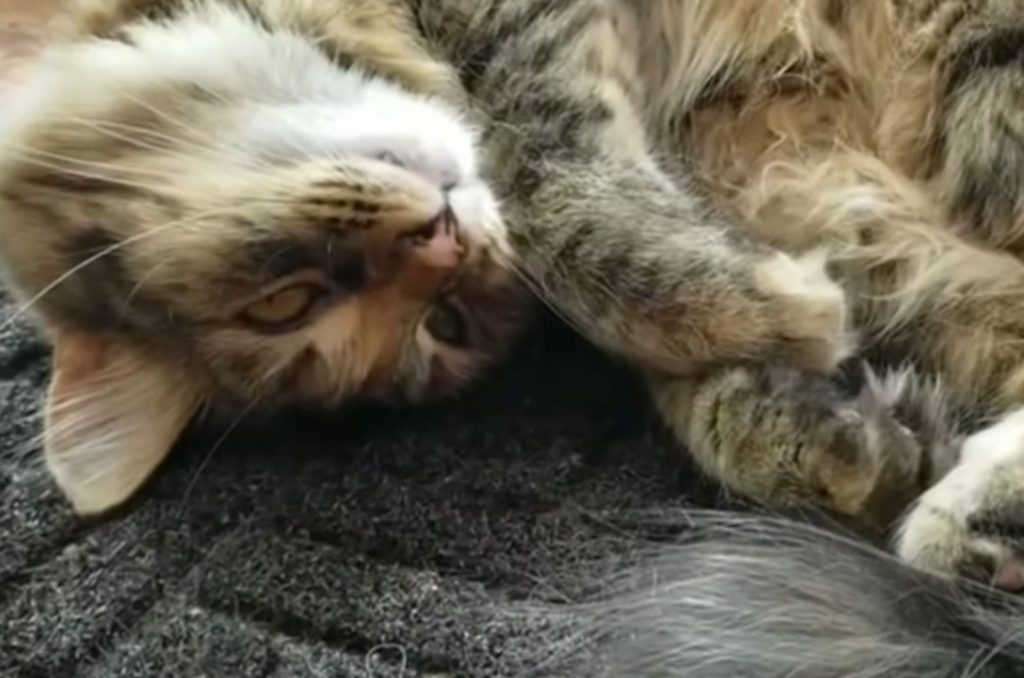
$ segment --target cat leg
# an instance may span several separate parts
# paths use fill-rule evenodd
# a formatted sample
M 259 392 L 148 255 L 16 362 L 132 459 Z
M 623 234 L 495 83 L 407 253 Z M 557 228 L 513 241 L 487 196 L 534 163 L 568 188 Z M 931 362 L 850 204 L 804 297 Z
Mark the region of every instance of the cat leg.
M 847 330 L 847 310 L 842 291 L 825 273 L 824 258 L 812 253 L 804 257 L 791 257 L 736 233 L 732 226 L 702 206 L 690 195 L 640 167 L 605 159 L 591 163 L 566 160 L 546 166 L 535 191 L 514 183 L 518 194 L 503 200 L 509 217 L 512 244 L 521 267 L 544 299 L 595 344 L 634 363 L 676 374 L 686 374 L 707 363 L 733 361 L 771 361 L 828 373 L 849 354 L 853 342 Z
M 989 243 L 1020 256 L 1024 254 L 1024 86 L 1024 10 L 1020 3 L 995 0 L 964 14 L 962 19 L 948 27 L 948 35 L 937 36 L 942 42 L 938 51 L 933 110 L 928 120 L 934 123 L 930 152 L 939 162 L 937 181 L 943 199 L 956 225 Z
M 517 266 L 547 303 L 598 347 L 638 364 L 680 375 L 712 362 L 769 360 L 827 372 L 851 351 L 843 291 L 829 279 L 820 257 L 794 258 L 747 236 L 728 218 L 710 208 L 685 181 L 669 176 L 651 154 L 636 95 L 636 54 L 604 2 L 549 3 L 539 2 L 496 4 L 485 30 L 467 32 L 458 52 L 465 65 L 459 75 L 470 96 L 484 107 L 483 139 L 488 177 L 498 189 Z
M 771 507 L 814 507 L 835 513 L 877 534 L 884 534 L 893 522 L 924 489 L 953 465 L 957 434 L 950 427 L 953 419 L 945 392 L 936 381 L 924 379 L 910 370 L 897 370 L 878 378 L 869 372 L 859 393 L 846 393 L 826 378 L 783 368 L 751 367 L 726 367 L 689 380 L 652 374 L 647 378 L 655 403 L 665 422 L 703 470 L 723 483 L 727 489 Z

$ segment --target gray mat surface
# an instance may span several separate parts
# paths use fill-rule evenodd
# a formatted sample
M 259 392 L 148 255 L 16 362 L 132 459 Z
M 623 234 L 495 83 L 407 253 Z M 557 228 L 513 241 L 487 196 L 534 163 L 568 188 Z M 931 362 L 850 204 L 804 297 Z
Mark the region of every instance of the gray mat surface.
M 19 323 L 0 332 L 0 676 L 176 677 L 397 676 L 515 676 L 549 648 L 550 634 L 539 624 L 504 612 L 511 603 L 572 600 L 581 593 L 574 572 L 600 559 L 608 567 L 629 554 L 598 514 L 612 509 L 677 504 L 691 491 L 691 475 L 657 429 L 637 386 L 576 341 L 555 330 L 542 330 L 490 383 L 459 403 L 416 413 L 347 412 L 330 416 L 289 415 L 274 421 L 250 421 L 216 446 L 224 427 L 192 432 L 137 501 L 114 518 L 90 523 L 75 520 L 48 477 L 32 444 L 47 370 L 45 347 Z

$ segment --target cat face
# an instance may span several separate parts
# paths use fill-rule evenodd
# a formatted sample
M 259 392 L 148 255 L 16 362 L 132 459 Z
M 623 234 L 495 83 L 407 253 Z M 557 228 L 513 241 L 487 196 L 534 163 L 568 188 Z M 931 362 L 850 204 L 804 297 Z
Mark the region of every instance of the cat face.
M 150 474 L 198 407 L 228 407 L 240 410 L 291 403 L 330 405 L 354 398 L 417 402 L 454 393 L 506 350 L 525 322 L 528 297 L 505 265 L 510 255 L 496 201 L 477 172 L 475 141 L 469 128 L 444 106 L 353 70 L 339 70 L 306 42 L 291 34 L 273 32 L 229 11 L 207 8 L 170 25 L 139 24 L 114 40 L 82 42 L 52 51 L 19 94 L 2 133 L 9 145 L 0 152 L 0 246 L 12 281 L 44 323 L 56 346 L 46 430 L 46 459 L 79 512 L 98 512 L 122 501 Z

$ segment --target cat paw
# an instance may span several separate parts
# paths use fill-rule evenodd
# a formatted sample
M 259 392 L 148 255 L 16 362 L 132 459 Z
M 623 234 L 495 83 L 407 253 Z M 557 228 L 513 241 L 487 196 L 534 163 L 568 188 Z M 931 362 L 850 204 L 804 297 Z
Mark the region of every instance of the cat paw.
M 855 342 L 848 325 L 848 309 L 843 289 L 828 277 L 825 268 L 826 260 L 823 252 L 812 252 L 797 259 L 781 253 L 754 269 L 755 285 L 769 298 L 768 321 L 775 327 L 773 334 L 779 338 L 781 359 L 792 366 L 817 372 L 829 373 L 853 353 Z
M 945 577 L 960 576 L 991 584 L 1002 589 L 1014 591 L 1024 590 L 1024 554 L 1014 540 L 1003 535 L 1013 533 L 995 524 L 982 521 L 961 521 L 953 514 L 936 506 L 922 505 L 913 510 L 904 525 L 898 540 L 897 553 L 905 561 L 915 567 Z M 1016 530 L 1024 528 L 1022 523 Z
M 1016 591 L 1024 590 L 1024 499 L 1024 410 L 1009 416 L 997 424 L 968 438 L 961 451 L 961 462 L 922 496 L 905 520 L 897 537 L 896 552 L 903 560 L 920 569 L 945 577 L 961 576 L 989 583 L 999 588 Z

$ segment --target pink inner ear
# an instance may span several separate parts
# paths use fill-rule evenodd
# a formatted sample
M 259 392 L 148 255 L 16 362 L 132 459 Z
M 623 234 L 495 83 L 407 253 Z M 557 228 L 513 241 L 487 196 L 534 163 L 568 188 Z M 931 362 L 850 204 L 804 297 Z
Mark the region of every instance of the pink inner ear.
M 55 334 L 54 364 L 44 431 L 44 454 L 50 471 L 77 513 L 85 515 L 102 513 L 130 498 L 161 463 L 198 407 L 201 399 L 197 388 L 176 369 L 122 344 L 104 338 L 57 330 Z
M 107 341 L 78 334 L 73 337 L 58 334 L 58 338 L 55 344 L 53 357 L 54 367 L 54 390 L 59 391 L 72 386 L 77 382 L 88 378 L 106 366 L 109 354 Z

